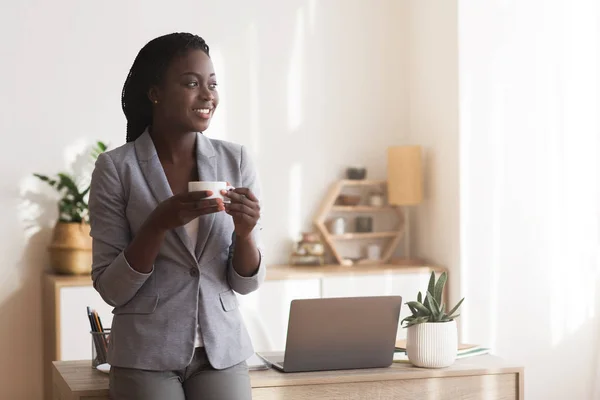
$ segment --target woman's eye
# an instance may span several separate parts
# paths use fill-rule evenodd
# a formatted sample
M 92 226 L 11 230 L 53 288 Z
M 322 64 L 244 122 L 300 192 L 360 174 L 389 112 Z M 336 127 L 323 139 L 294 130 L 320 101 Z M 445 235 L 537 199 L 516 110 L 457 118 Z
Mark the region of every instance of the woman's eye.
M 210 85 L 209 83 L 209 87 L 211 90 L 215 90 L 217 87 L 217 83 L 211 83 Z
M 198 82 L 194 81 L 192 82 L 187 83 L 187 86 L 190 87 L 196 87 L 198 86 Z

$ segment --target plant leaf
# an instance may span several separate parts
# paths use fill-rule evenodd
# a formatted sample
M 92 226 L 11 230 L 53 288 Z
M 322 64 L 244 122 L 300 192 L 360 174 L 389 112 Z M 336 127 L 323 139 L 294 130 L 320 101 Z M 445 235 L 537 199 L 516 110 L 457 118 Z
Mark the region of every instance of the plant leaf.
M 419 291 L 417 296 L 417 300 L 419 303 L 423 303 L 422 299 L 422 295 L 420 291 Z
M 445 316 L 447 319 L 448 315 L 445 312 L 445 304 L 442 304 L 440 308 L 440 313 L 439 311 L 440 318 L 444 318 Z
M 91 158 L 94 160 L 98 158 L 100 154 L 106 151 L 107 150 L 107 146 L 104 142 L 100 141 L 97 141 L 90 153 Z
M 429 318 L 425 316 L 421 316 L 423 317 L 418 317 L 411 321 L 407 324 L 407 327 L 421 323 L 424 323 L 429 321 Z
M 409 308 L 413 316 L 419 315 L 418 314 L 418 312 L 415 307 L 407 303 L 407 305 Z
M 427 292 L 430 293 L 434 293 L 435 283 L 435 271 L 432 271 L 431 274 L 428 286 Z
M 453 315 L 458 309 L 464 300 L 465 298 L 463 297 L 455 306 L 455 307 L 451 309 L 448 313 L 448 315 Z
M 65 197 L 71 196 L 71 198 L 74 202 L 83 201 L 83 197 L 79 191 L 79 189 L 75 181 L 72 177 L 68 175 L 63 173 L 58 173 L 59 179 L 60 177 L 58 191 L 64 188 L 67 189 L 67 194 L 66 192 Z
M 429 315 L 431 315 L 434 320 L 435 318 L 435 316 L 433 312 L 433 307 L 431 303 L 431 301 L 428 295 L 426 295 L 424 303 L 424 306 L 428 309 L 429 313 Z
M 427 295 L 426 300 L 428 304 L 425 305 L 430 309 L 434 322 L 435 321 L 437 321 L 440 315 L 440 309 L 439 305 L 436 300 L 430 292 L 428 292 Z
M 82 198 L 85 197 L 85 196 L 89 191 L 91 187 L 91 185 L 90 185 L 81 192 L 81 196 Z
M 436 284 L 435 285 L 434 292 L 432 292 L 433 295 L 438 304 L 442 304 L 442 295 L 444 287 L 447 281 L 447 273 L 444 271 L 440 276 Z
M 411 301 L 406 304 L 413 307 L 419 312 L 415 315 L 420 316 L 429 316 L 431 313 L 429 309 L 424 305 L 420 303 L 415 301 Z
M 56 180 L 52 179 L 49 177 L 48 176 L 35 173 L 33 175 L 43 181 L 48 183 L 51 187 L 55 187 L 57 182 Z

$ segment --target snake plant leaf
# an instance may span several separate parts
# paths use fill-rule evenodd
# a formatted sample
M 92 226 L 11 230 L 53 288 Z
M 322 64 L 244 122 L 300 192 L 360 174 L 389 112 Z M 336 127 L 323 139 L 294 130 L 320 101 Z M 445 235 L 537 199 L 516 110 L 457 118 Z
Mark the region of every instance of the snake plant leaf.
M 444 271 L 440 276 L 436 284 L 435 285 L 434 291 L 431 293 L 435 296 L 434 297 L 438 304 L 442 304 L 442 295 L 444 287 L 447 281 L 447 273 Z
M 444 304 L 442 304 L 440 308 L 440 314 L 439 312 L 440 318 L 448 317 L 447 316 L 445 312 L 445 309 L 446 305 Z
M 414 307 L 418 312 L 414 315 L 418 316 L 427 316 L 431 315 L 431 313 L 429 309 L 424 305 L 420 303 L 415 301 L 412 301 L 407 303 L 407 305 Z
M 418 313 L 418 312 L 415 307 L 407 303 L 406 303 L 410 310 L 412 314 L 413 315 L 417 315 Z
M 439 312 L 440 310 L 439 305 L 434 297 L 429 291 L 426 298 L 427 304 L 425 304 L 428 309 L 429 307 L 430 313 L 434 319 L 438 318 Z
M 419 303 L 423 303 L 422 299 L 422 295 L 420 291 L 419 291 L 417 296 L 417 300 Z
M 427 292 L 430 293 L 434 293 L 435 285 L 435 272 L 433 271 L 432 270 L 431 275 L 429 280 Z
M 407 327 L 418 324 L 427 322 L 429 321 L 429 317 L 423 316 L 422 317 L 418 317 L 411 321 L 407 324 Z
M 452 316 L 458 309 L 464 300 L 464 296 L 455 306 L 455 307 L 451 309 L 448 313 L 448 315 Z
M 424 302 L 424 306 L 429 310 L 429 315 L 434 316 L 433 309 L 431 302 L 431 301 L 428 295 L 426 295 L 425 298 Z

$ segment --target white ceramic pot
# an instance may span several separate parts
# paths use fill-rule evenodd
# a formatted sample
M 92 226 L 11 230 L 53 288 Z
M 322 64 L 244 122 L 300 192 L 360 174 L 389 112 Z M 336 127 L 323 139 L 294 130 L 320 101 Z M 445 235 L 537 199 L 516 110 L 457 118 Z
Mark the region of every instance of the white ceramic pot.
M 407 328 L 407 355 L 411 363 L 417 367 L 432 368 L 442 368 L 452 365 L 456 359 L 458 349 L 457 328 L 456 321 L 452 321 L 439 323 L 424 323 L 413 325 Z

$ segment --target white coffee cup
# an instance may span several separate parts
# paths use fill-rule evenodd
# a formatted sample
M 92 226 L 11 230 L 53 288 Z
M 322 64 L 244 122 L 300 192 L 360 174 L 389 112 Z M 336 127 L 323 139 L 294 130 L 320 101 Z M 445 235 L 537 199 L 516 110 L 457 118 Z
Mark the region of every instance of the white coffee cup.
M 211 199 L 218 198 L 222 199 L 224 203 L 230 202 L 230 198 L 225 197 L 221 194 L 221 190 L 225 190 L 228 191 L 236 188 L 227 184 L 227 182 L 215 181 L 192 181 L 188 183 L 188 192 L 201 191 L 212 191 L 213 194 L 206 199 Z

